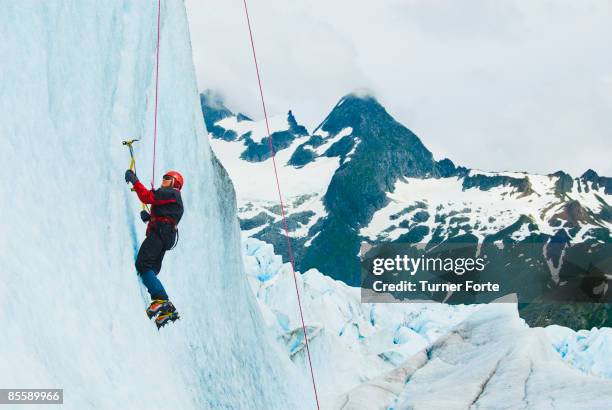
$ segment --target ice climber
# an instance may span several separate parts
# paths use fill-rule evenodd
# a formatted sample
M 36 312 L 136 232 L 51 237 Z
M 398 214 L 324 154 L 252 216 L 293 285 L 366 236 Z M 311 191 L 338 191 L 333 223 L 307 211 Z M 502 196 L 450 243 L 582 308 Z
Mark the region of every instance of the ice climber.
M 175 171 L 169 171 L 164 175 L 160 188 L 148 190 L 139 180 L 135 173 L 131 170 L 126 170 L 125 175 L 126 183 L 132 183 L 135 192 L 142 203 L 151 205 L 150 214 L 144 209 L 141 213 L 142 222 L 148 222 L 145 239 L 140 247 L 135 264 L 136 269 L 148 291 L 151 297 L 152 301 L 146 312 L 150 319 L 154 318 L 158 328 L 178 318 L 178 313 L 169 298 L 161 282 L 157 277 L 160 271 L 165 252 L 173 248 L 177 240 L 177 226 L 183 214 L 183 205 L 181 195 L 181 191 L 183 184 L 183 178 L 181 174 Z

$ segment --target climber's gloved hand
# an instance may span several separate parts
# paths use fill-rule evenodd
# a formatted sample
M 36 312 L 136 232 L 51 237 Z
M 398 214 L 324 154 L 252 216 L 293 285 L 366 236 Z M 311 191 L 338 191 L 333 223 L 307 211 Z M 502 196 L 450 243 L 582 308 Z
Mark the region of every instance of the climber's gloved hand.
M 145 210 L 142 210 L 140 214 L 141 220 L 146 223 L 147 222 L 149 222 L 151 218 L 150 214 Z
M 125 173 L 125 179 L 126 183 L 130 183 L 134 184 L 139 181 L 136 175 L 132 170 L 128 169 Z

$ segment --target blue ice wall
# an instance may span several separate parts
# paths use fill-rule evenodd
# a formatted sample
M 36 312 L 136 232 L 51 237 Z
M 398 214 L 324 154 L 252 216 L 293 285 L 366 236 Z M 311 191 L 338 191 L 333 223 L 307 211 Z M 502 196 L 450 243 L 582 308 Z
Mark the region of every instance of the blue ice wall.
M 156 182 L 167 168 L 180 170 L 186 179 L 183 194 L 186 213 L 180 225 L 180 241 L 176 249 L 167 254 L 160 276 L 183 319 L 158 331 L 143 313 L 148 299 L 132 267 L 136 248 L 144 237 L 145 226 L 138 220 L 139 203 L 122 178 L 130 160 L 122 139 L 141 138 L 135 147 L 140 178 L 148 185 L 151 179 L 157 1 L 0 0 L 0 212 L 0 386 L 4 388 L 65 388 L 65 409 L 231 408 L 236 409 L 312 408 L 308 387 L 267 334 L 255 302 L 243 275 L 233 187 L 209 148 L 199 104 L 186 16 L 183 0 L 163 0 L 159 82 L 159 123 Z

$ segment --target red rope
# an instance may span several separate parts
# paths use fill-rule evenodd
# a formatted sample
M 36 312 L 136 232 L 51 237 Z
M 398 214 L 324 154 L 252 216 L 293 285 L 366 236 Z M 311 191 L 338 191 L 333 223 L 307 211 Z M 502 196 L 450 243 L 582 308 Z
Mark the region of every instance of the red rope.
M 156 149 L 157 128 L 158 108 L 158 96 L 159 74 L 159 60 L 160 38 L 160 26 L 161 4 L 161 0 L 158 0 L 157 27 L 157 37 L 156 60 L 155 87 L 155 97 L 154 120 L 154 135 L 152 175 L 151 184 L 152 188 L 154 188 L 155 178 L 155 171 Z
M 285 234 L 287 242 L 289 256 L 292 269 L 299 310 L 302 327 L 310 370 L 317 409 L 320 409 L 312 363 L 309 347 L 307 333 L 304 320 L 303 313 L 295 268 L 294 258 L 291 246 L 287 223 L 285 214 L 283 201 L 275 159 L 275 154 L 272 141 L 264 96 L 257 59 L 249 14 L 246 0 L 243 0 L 251 45 L 256 71 L 258 84 L 265 121 L 267 131 L 269 147 L 271 154 L 274 171 L 279 199 Z

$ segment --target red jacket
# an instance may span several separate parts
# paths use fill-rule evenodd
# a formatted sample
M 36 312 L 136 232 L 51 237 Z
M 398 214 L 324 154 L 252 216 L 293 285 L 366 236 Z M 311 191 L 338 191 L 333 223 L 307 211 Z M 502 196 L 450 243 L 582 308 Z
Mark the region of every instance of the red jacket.
M 133 186 L 141 202 L 151 205 L 151 219 L 147 227 L 147 236 L 156 223 L 169 223 L 175 226 L 180 220 L 183 214 L 183 206 L 180 191 L 174 188 L 162 188 L 155 190 L 149 190 L 138 180 Z

